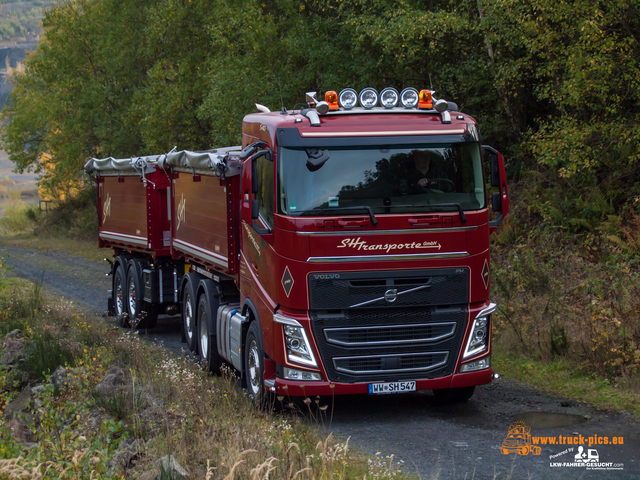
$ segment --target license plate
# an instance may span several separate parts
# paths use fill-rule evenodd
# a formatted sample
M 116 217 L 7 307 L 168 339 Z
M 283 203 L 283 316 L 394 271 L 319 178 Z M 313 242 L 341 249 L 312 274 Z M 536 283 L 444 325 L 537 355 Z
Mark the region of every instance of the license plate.
M 404 382 L 397 382 L 377 383 L 373 383 L 369 384 L 369 394 L 391 394 L 398 393 L 411 392 L 416 391 L 416 381 L 406 381 Z

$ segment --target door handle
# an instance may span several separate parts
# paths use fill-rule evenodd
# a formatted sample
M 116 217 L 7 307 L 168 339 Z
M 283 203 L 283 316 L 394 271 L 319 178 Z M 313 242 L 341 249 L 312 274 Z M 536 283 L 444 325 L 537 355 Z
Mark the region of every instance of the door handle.
M 408 220 L 409 224 L 417 226 L 426 225 L 432 225 L 440 222 L 440 218 L 438 217 L 424 217 L 420 218 L 411 218 Z
M 337 221 L 337 225 L 343 227 L 355 227 L 366 226 L 370 225 L 370 223 L 369 219 L 357 220 L 348 220 L 338 219 Z
M 256 263 L 255 262 L 251 262 L 251 264 L 253 268 L 256 272 L 258 271 L 258 267 Z

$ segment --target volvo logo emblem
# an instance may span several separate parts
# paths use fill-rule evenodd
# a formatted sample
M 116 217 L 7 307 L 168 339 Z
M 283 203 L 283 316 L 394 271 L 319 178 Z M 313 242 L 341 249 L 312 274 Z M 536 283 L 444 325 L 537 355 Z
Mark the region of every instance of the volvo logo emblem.
M 385 292 L 384 296 L 384 300 L 388 303 L 392 303 L 396 301 L 397 297 L 397 289 L 390 289 Z

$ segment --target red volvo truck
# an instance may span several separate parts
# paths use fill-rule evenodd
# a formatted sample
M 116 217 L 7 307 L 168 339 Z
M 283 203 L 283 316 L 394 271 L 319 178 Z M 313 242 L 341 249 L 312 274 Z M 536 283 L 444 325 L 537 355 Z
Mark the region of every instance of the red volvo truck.
M 476 121 L 451 103 L 435 99 L 430 90 L 385 88 L 380 94 L 373 89 L 326 92 L 324 101 L 317 101 L 314 91 L 307 94 L 307 109 L 272 112 L 262 106 L 242 120 L 242 146 L 200 152 L 180 151 L 141 158 L 89 160 L 84 169 L 98 178 L 99 246 L 113 249 L 113 286 L 109 296 L 109 312 L 138 320 L 138 327 L 154 327 L 158 314 L 181 313 L 184 340 L 214 373 L 225 362 L 238 370 L 257 404 L 271 395 L 300 396 L 346 394 L 382 394 L 431 389 L 438 397 L 456 401 L 470 398 L 476 386 L 491 382 L 491 325 L 489 236 L 510 208 L 503 158 L 495 149 L 482 145 Z M 490 171 L 485 177 L 483 157 L 490 156 Z M 489 197 L 487 183 L 498 190 Z M 499 214 L 490 221 L 490 209 Z

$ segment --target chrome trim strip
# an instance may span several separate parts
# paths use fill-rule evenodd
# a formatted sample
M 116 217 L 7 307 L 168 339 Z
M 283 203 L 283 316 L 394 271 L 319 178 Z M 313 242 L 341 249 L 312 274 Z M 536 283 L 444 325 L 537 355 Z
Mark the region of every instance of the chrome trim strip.
M 466 133 L 466 129 L 452 129 L 450 130 L 417 130 L 395 131 L 377 131 L 343 132 L 310 132 L 306 131 L 300 132 L 300 137 L 343 137 L 382 136 L 405 135 L 439 135 L 456 134 L 458 135 Z
M 442 323 L 419 324 L 395 325 L 382 326 L 342 328 L 328 328 L 324 329 L 324 336 L 328 343 L 344 346 L 352 346 L 369 345 L 373 346 L 378 345 L 395 345 L 417 343 L 423 343 L 435 342 L 449 337 L 455 334 L 457 323 L 455 322 L 440 322 Z M 423 327 L 426 326 L 450 326 L 452 327 L 450 332 L 439 336 L 419 339 L 392 341 L 354 342 L 345 342 L 333 339 L 328 336 L 327 332 L 349 331 L 360 330 L 391 329 L 413 327 Z
M 313 263 L 335 263 L 356 262 L 379 261 L 394 261 L 411 260 L 430 259 L 434 258 L 443 259 L 461 258 L 470 256 L 468 252 L 451 252 L 447 253 L 435 253 L 413 254 L 380 255 L 362 256 L 319 257 L 309 257 L 306 262 Z
M 117 234 L 109 232 L 100 232 L 99 235 L 102 238 L 121 241 L 125 242 L 138 244 L 142 245 L 146 247 L 147 245 L 147 239 L 143 237 L 136 236 L 123 234 Z
M 366 230 L 362 231 L 356 230 L 345 230 L 321 232 L 296 232 L 297 235 L 304 236 L 345 236 L 357 234 L 358 236 L 365 235 L 399 234 L 422 233 L 440 233 L 444 232 L 455 233 L 463 231 L 469 231 L 476 230 L 478 226 L 469 226 L 467 227 L 445 228 L 417 229 L 387 230 Z
M 228 262 L 220 259 L 225 258 L 207 250 L 200 248 L 178 239 L 174 239 L 173 244 L 174 248 L 178 249 L 182 249 L 189 253 L 197 256 L 201 256 L 210 261 L 226 268 L 228 268 Z
M 396 292 L 396 297 L 404 294 L 413 292 L 424 289 L 431 288 L 430 284 L 424 285 L 407 290 L 400 292 Z M 385 300 L 385 296 L 383 296 L 378 298 L 367 301 L 357 304 L 351 306 L 348 308 L 354 308 L 359 307 L 373 303 L 375 303 L 381 300 Z M 393 303 L 392 301 L 388 303 Z
M 497 309 L 497 305 L 493 303 L 490 303 L 488 307 L 487 307 L 481 311 L 480 311 L 476 317 L 477 318 L 484 316 L 486 316 L 492 313 Z
M 273 321 L 280 324 L 293 326 L 303 328 L 303 326 L 296 320 L 276 313 L 276 314 L 273 315 Z
M 449 352 L 428 352 L 430 353 L 404 354 L 399 355 L 395 354 L 385 355 L 346 357 L 336 357 L 332 359 L 335 370 L 346 373 L 358 375 L 367 374 L 392 373 L 427 371 L 440 367 L 446 364 L 448 361 Z M 402 369 L 380 370 L 372 370 L 356 371 L 345 368 L 339 367 L 335 364 L 336 360 L 361 359 L 392 357 L 422 356 L 429 355 L 442 355 L 443 354 L 446 356 L 442 362 L 426 367 L 408 368 Z

